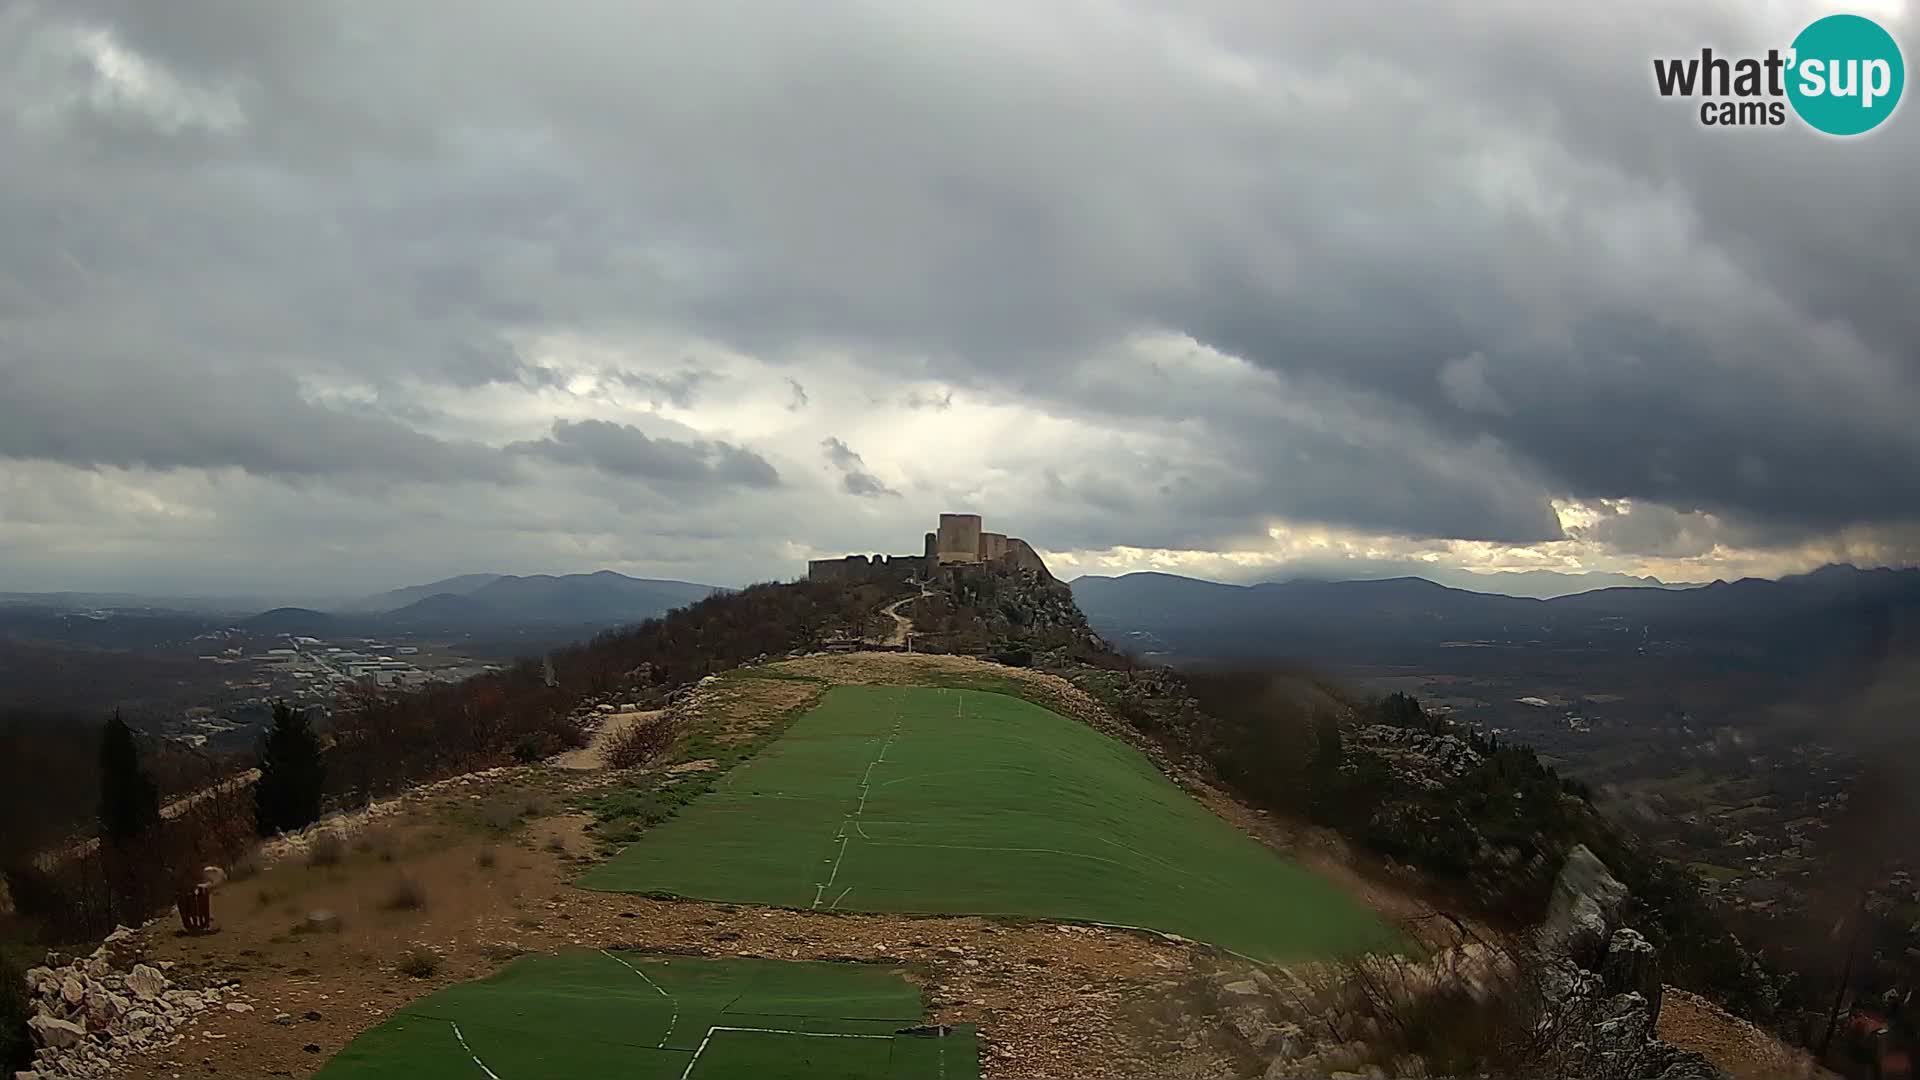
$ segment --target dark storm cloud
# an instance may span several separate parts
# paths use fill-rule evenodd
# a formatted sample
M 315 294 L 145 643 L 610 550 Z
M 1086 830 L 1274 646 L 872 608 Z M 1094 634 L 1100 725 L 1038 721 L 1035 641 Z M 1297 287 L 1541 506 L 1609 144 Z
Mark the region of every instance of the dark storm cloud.
M 831 466 L 842 473 L 842 488 L 846 493 L 859 497 L 898 497 L 900 493 L 887 485 L 869 472 L 861 456 L 836 437 L 829 437 L 821 443 L 823 453 Z
M 1810 17 L 1738 4 L 1277 5 L 1258 2 L 787 7 L 724 1 L 659 11 L 614 2 L 477 9 L 457 4 L 157 5 L 126 1 L 0 8 L 0 379 L 0 454 L 86 464 L 231 465 L 283 475 L 388 467 L 418 476 L 496 476 L 502 455 L 426 432 L 443 391 L 524 391 L 549 412 L 569 382 L 512 342 L 547 333 L 705 341 L 765 359 L 794 391 L 780 403 L 829 425 L 816 353 L 845 354 L 864 367 L 876 407 L 939 419 L 960 402 L 1010 402 L 1137 442 L 1049 449 L 1059 488 L 1030 530 L 1043 544 L 1216 546 L 1294 519 L 1397 534 L 1531 543 L 1561 536 L 1552 500 L 1634 499 L 1642 509 L 1585 533 L 1622 551 L 1693 551 L 1729 536 L 1775 542 L 1910 519 L 1920 504 L 1920 186 L 1912 103 L 1872 138 L 1827 141 L 1802 130 L 1712 131 L 1649 86 L 1652 56 L 1779 46 Z M 516 451 L 618 474 L 753 487 L 777 482 L 768 460 L 725 440 L 672 441 L 602 421 L 564 422 Z M 696 408 L 715 385 L 701 371 L 595 368 L 657 406 Z M 1189 364 L 1137 349 L 1140 335 L 1189 340 L 1219 355 Z M 858 460 L 837 469 L 850 496 L 887 491 Z
M 312 476 L 351 474 L 451 481 L 505 478 L 506 469 L 496 449 L 437 439 L 382 417 L 324 407 L 304 400 L 290 381 L 269 373 L 212 373 L 130 365 L 113 371 L 82 363 L 22 360 L 16 354 L 10 366 L 0 366 L 0 457 L 88 466 L 143 467 L 159 469 L 236 467 L 259 475 Z
M 684 441 L 648 436 L 633 426 L 597 420 L 557 420 L 549 437 L 509 444 L 507 451 L 566 464 L 590 466 L 612 475 L 683 486 L 724 485 L 764 488 L 777 486 L 780 477 L 771 463 L 751 450 L 722 441 Z

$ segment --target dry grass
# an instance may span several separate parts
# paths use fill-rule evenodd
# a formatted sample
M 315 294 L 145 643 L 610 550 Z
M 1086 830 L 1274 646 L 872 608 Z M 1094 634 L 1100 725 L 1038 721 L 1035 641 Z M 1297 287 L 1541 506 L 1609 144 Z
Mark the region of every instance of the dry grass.
M 338 832 L 324 831 L 315 835 L 310 842 L 307 855 L 307 864 L 311 867 L 328 867 L 337 865 L 344 859 L 347 849 L 346 841 Z

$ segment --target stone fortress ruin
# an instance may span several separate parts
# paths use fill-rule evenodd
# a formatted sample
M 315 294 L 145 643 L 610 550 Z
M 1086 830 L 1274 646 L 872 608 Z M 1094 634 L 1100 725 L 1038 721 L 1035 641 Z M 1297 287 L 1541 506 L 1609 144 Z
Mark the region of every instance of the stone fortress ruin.
M 922 555 L 849 555 L 842 558 L 808 561 L 809 581 L 859 582 L 880 580 L 899 581 L 926 579 L 941 568 L 964 566 L 995 566 L 1032 570 L 1051 581 L 1051 576 L 1037 552 L 1021 538 L 983 531 L 980 514 L 941 513 L 937 530 L 925 534 Z

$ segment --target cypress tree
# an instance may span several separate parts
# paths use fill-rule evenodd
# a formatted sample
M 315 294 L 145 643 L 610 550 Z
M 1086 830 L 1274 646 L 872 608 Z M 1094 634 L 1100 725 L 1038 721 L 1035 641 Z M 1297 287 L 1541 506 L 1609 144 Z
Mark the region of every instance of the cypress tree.
M 99 825 L 103 842 L 119 847 L 140 836 L 160 821 L 158 790 L 140 765 L 138 748 L 131 730 L 116 711 L 105 727 L 99 753 L 100 785 Z
M 303 711 L 294 709 L 279 701 L 273 707 L 273 728 L 262 740 L 259 761 L 261 775 L 255 787 L 256 827 L 262 837 L 303 827 L 319 819 L 325 768 L 319 742 Z

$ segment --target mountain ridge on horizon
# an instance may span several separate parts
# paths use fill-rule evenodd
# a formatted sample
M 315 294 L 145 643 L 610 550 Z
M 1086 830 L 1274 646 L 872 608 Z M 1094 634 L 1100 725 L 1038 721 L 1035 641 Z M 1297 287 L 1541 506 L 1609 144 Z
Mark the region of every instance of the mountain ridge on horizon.
M 1920 578 L 1920 568 L 1860 567 L 1845 563 L 1828 563 L 1809 571 L 1772 578 L 1751 575 L 1733 579 L 1717 578 L 1709 582 L 1668 583 L 1656 577 L 1604 572 L 1571 574 L 1548 570 L 1484 572 L 1462 571 L 1445 579 L 1414 573 L 1359 577 L 1309 575 L 1254 581 L 1229 581 L 1157 570 L 1132 571 L 1124 574 L 1083 574 L 1069 580 L 1069 586 L 1082 582 L 1113 582 L 1145 578 L 1162 578 L 1239 590 L 1253 590 L 1300 585 L 1361 585 L 1375 582 L 1418 581 L 1458 592 L 1523 599 L 1548 600 L 1610 590 L 1635 590 L 1675 593 L 1750 583 L 1827 583 L 1856 582 L 1910 574 Z M 1532 590 L 1505 590 L 1488 587 L 1500 581 L 1534 582 L 1546 586 Z M 1554 588 L 1555 583 L 1578 587 Z
M 1082 576 L 1071 583 L 1076 601 L 1098 632 L 1153 640 L 1186 655 L 1273 655 L 1382 662 L 1389 656 L 1433 659 L 1431 650 L 1495 644 L 1633 654 L 1650 642 L 1677 642 L 1687 651 L 1711 650 L 1732 665 L 1809 663 L 1822 657 L 1871 655 L 1889 628 L 1920 617 L 1920 568 L 1867 570 L 1841 565 L 1777 579 L 1746 578 L 1685 589 L 1610 587 L 1544 598 L 1479 593 L 1416 577 L 1232 585 L 1151 572 L 1120 577 Z

